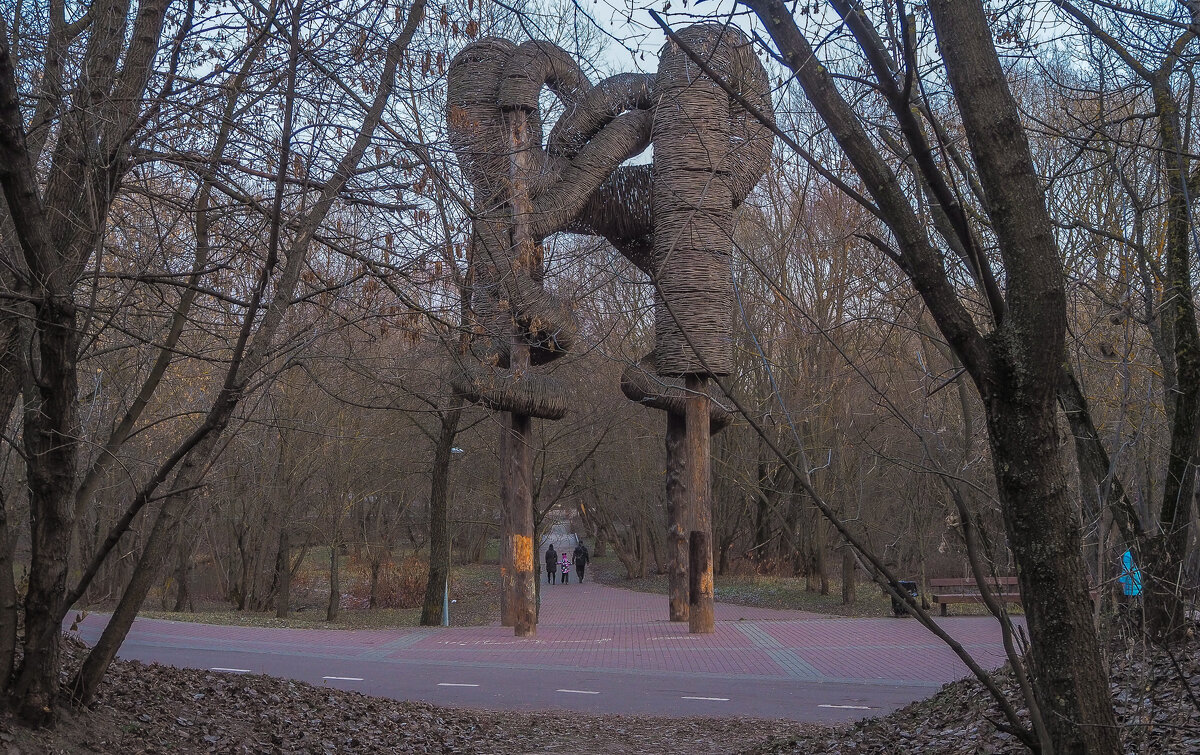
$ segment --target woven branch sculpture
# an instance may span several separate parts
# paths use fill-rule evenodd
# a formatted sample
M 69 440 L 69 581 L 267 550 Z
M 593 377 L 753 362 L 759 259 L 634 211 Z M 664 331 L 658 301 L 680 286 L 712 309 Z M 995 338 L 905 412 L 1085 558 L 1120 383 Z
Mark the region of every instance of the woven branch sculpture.
M 457 392 L 506 416 L 502 438 L 502 621 L 521 635 L 533 634 L 534 602 L 529 418 L 560 419 L 568 410 L 567 389 L 535 369 L 570 351 L 580 330 L 570 306 L 545 289 L 541 241 L 551 234 L 565 231 L 603 236 L 651 279 L 655 287 L 655 350 L 623 374 L 622 389 L 630 399 L 667 412 L 674 422 L 668 421 L 668 454 L 678 476 L 679 518 L 672 522 L 672 540 L 686 542 L 686 530 L 708 531 L 708 436 L 731 422 L 731 414 L 708 394 L 707 378 L 731 373 L 733 308 L 731 253 L 734 212 L 767 169 L 773 135 L 743 103 L 769 118 L 773 114 L 766 73 L 741 31 L 714 23 L 687 27 L 663 47 L 657 74 L 618 74 L 593 85 L 570 55 L 553 44 L 486 38 L 469 45 L 450 63 L 447 110 L 451 143 L 473 192 L 472 298 L 475 332 L 472 349 L 451 380 Z M 539 102 L 544 87 L 561 101 L 564 111 L 545 140 Z M 653 165 L 622 166 L 653 143 Z M 707 592 L 711 615 L 711 551 L 709 547 L 707 584 L 691 591 Z M 699 57 L 721 83 L 706 75 L 691 57 Z M 680 619 L 673 596 L 671 618 Z

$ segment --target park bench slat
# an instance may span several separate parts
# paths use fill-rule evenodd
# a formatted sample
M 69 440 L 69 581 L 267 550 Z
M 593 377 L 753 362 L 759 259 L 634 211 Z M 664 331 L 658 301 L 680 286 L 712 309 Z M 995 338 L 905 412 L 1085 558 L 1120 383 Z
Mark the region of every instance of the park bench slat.
M 941 616 L 947 616 L 947 606 L 952 603 L 982 602 L 983 598 L 980 592 L 978 582 L 973 578 L 939 578 L 930 580 L 930 585 L 933 590 L 932 600 L 941 606 Z M 1018 580 L 1015 576 L 988 577 L 985 583 L 999 601 L 1007 603 L 1021 603 L 1019 591 L 1012 589 L 1017 586 Z

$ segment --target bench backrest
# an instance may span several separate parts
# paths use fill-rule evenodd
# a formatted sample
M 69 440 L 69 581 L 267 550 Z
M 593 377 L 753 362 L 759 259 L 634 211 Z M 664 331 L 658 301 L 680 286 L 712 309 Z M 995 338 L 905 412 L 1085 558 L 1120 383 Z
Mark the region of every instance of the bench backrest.
M 938 578 L 929 580 L 931 588 L 955 588 L 959 590 L 978 590 L 978 584 L 974 578 Z M 989 587 L 997 588 L 1017 586 L 1018 578 L 1014 576 L 989 577 L 986 582 Z

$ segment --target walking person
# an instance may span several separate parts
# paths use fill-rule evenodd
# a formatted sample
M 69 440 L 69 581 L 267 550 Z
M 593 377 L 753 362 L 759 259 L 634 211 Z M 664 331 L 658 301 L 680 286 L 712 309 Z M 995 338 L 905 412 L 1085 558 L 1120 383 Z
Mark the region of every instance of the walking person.
M 549 544 L 544 557 L 546 568 L 548 584 L 554 584 L 558 557 L 552 543 Z
M 584 576 L 586 565 L 590 559 L 590 555 L 586 546 L 581 539 L 574 550 L 573 561 L 575 565 L 578 581 L 582 583 Z
M 569 581 L 569 576 L 571 563 L 569 555 L 564 551 L 562 555 L 560 564 L 561 574 L 561 583 L 566 585 Z

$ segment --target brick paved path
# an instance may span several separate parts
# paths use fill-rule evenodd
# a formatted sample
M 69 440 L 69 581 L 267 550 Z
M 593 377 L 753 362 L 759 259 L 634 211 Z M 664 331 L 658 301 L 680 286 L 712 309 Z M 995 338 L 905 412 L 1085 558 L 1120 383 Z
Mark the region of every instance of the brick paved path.
M 842 720 L 889 709 L 931 693 L 940 684 L 966 676 L 968 671 L 952 652 L 911 619 L 843 619 L 805 613 L 718 604 L 716 632 L 710 635 L 688 635 L 687 625 L 666 621 L 666 598 L 587 582 L 542 587 L 542 614 L 535 638 L 517 638 L 503 626 L 368 630 L 330 630 L 250 628 L 138 619 L 122 652 L 125 657 L 196 667 L 257 671 L 322 683 L 344 684 L 369 693 L 489 708 L 527 708 L 545 704 L 602 712 L 787 716 L 801 720 Z M 939 622 L 988 669 L 1004 662 L 998 626 L 986 617 L 951 617 Z M 83 640 L 94 643 L 107 616 L 92 614 L 79 626 Z M 704 705 L 730 704 L 717 710 L 694 708 Z M 856 702 L 842 708 L 836 700 Z

